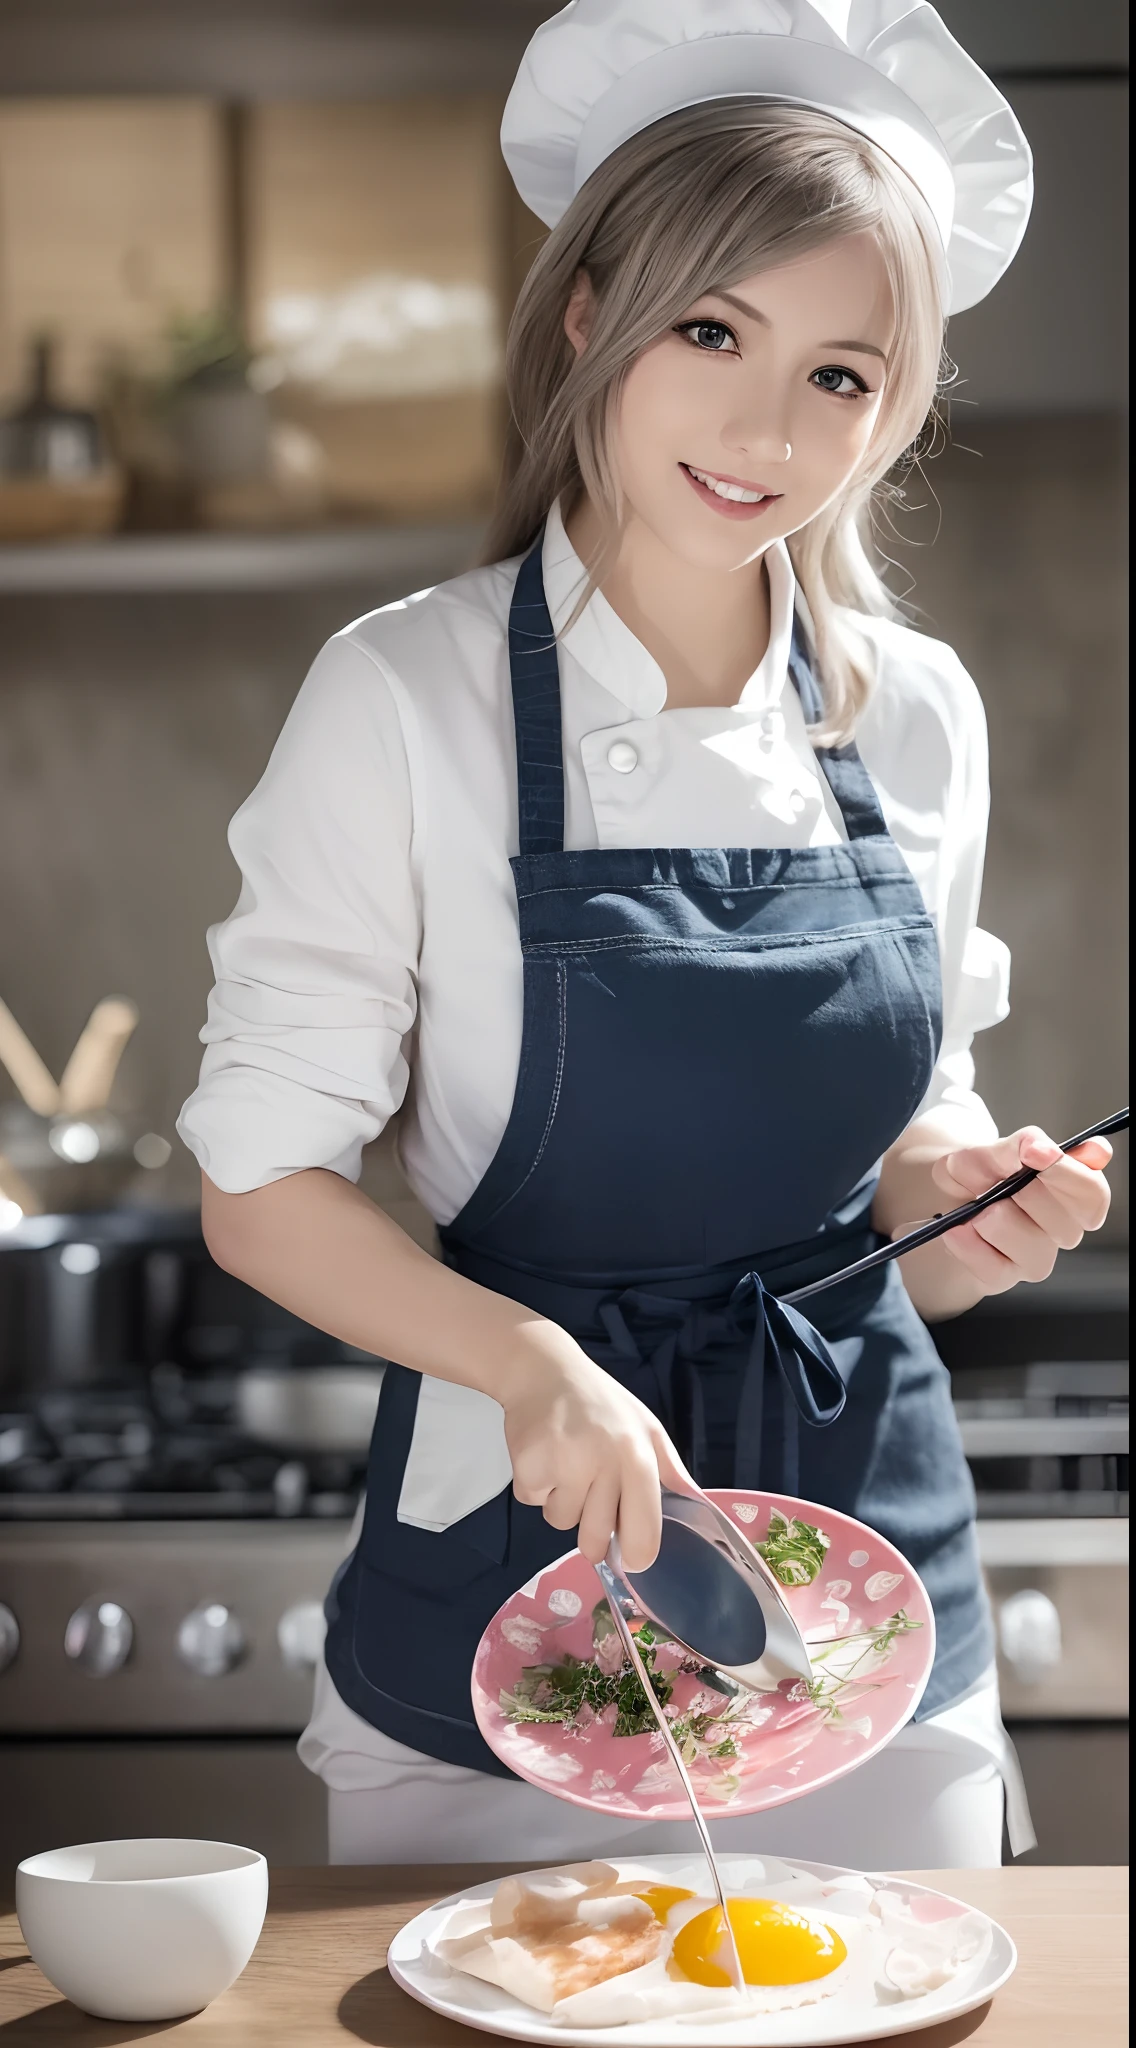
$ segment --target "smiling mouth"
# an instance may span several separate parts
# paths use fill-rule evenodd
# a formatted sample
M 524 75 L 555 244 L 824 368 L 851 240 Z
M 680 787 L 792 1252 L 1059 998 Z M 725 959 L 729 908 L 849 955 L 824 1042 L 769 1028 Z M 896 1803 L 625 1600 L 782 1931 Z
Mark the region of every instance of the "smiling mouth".
M 738 508 L 751 513 L 777 501 L 782 494 L 766 491 L 762 487 L 743 484 L 735 479 L 724 478 L 681 462 L 680 467 L 694 485 L 710 495 L 725 507 Z

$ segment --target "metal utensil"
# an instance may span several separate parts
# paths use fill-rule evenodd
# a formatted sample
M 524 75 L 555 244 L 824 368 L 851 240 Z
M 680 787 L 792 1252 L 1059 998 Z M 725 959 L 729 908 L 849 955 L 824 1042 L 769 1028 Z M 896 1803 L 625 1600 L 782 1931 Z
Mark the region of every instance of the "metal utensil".
M 992 1205 L 1012 1197 L 1049 1169 L 1022 1168 L 972 1200 L 938 1216 L 841 1270 L 780 1297 L 784 1302 L 795 1306 L 847 1280 L 886 1264 L 942 1236 L 979 1215 Z M 1090 1138 L 1129 1128 L 1129 1108 L 1125 1107 L 1063 1142 L 1059 1149 L 1068 1154 Z
M 639 1680 L 689 1802 L 692 1816 L 699 1834 L 714 1892 L 721 1912 L 730 1972 L 735 1988 L 745 1997 L 744 1974 L 710 1835 L 685 1764 L 648 1675 L 623 1609 L 624 1586 L 607 1562 L 599 1562 L 595 1567 L 625 1652 Z
M 105 1109 L 123 1052 L 138 1022 L 139 1014 L 135 1005 L 124 997 L 107 997 L 95 1006 L 68 1060 L 59 1084 L 59 1108 L 62 1113 L 78 1116 Z
M 812 1668 L 805 1642 L 775 1576 L 722 1510 L 704 1496 L 662 1489 L 662 1535 L 657 1559 L 646 1571 L 630 1573 L 623 1565 L 617 1535 L 609 1547 L 606 1569 L 636 1609 L 697 1658 L 748 1690 L 773 1690 L 783 1679 L 812 1678 Z
M 252 1365 L 238 1377 L 235 1393 L 236 1412 L 243 1432 L 256 1441 L 277 1450 L 364 1457 L 370 1444 L 385 1366 L 377 1360 L 365 1366 L 330 1363 L 320 1366 Z
M 5 1003 L 0 998 L 0 1062 L 5 1068 L 26 1106 L 38 1116 L 53 1117 L 59 1109 L 59 1093 L 54 1078 Z

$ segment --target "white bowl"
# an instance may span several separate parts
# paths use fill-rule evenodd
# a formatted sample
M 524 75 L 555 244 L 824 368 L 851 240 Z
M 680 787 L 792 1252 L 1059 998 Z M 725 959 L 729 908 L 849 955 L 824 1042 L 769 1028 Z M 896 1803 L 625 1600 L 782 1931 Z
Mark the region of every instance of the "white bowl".
M 268 1874 L 264 1856 L 252 1850 L 224 1843 L 160 1838 L 90 1843 L 46 1852 L 23 1860 L 16 1873 L 16 1903 L 19 1922 L 31 1956 L 55 1988 L 85 2012 L 101 2018 L 134 2021 L 174 2019 L 198 2011 L 229 1987 L 244 1969 L 259 1938 L 267 1906 Z

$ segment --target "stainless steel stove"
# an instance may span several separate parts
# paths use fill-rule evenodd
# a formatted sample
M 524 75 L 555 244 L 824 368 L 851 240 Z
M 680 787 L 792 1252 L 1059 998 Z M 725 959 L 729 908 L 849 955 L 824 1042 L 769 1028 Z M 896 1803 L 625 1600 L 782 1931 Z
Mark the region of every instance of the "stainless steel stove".
M 208 1272 L 198 1297 L 150 1257 L 139 1353 L 115 1376 L 101 1358 L 90 1382 L 36 1391 L 34 1370 L 0 1392 L 0 1777 L 0 1853 L 118 1832 L 210 1832 L 259 1841 L 281 1860 L 320 1860 L 323 1790 L 296 1761 L 293 1741 L 307 1719 L 323 1633 L 322 1598 L 346 1549 L 364 1475 L 363 1459 L 270 1451 L 240 1433 L 236 1397 L 241 1372 L 264 1356 L 305 1356 L 313 1333 L 265 1320 L 267 1304 L 218 1297 Z M 1028 1731 L 1047 1742 L 1057 1729 L 1066 1759 L 1045 1781 L 1088 1783 L 1080 1758 L 1091 1729 L 1111 1741 L 1127 1720 L 1128 1381 L 1117 1287 L 1092 1297 L 1083 1280 L 1071 1309 L 1059 1288 L 1035 1289 L 1017 1320 L 996 1306 L 934 1331 L 952 1372 L 956 1405 L 978 1492 L 980 1549 L 995 1608 L 1004 1704 L 1029 1764 Z
M 980 1516 L 986 1519 L 1025 1517 L 1124 1517 L 1128 1516 L 1129 1368 L 1127 1361 L 1071 1360 L 977 1369 L 956 1381 L 955 1408 L 977 1491 Z
M 40 1738 L 66 1734 L 296 1734 L 308 1716 L 314 1670 L 323 1640 L 322 1598 L 346 1547 L 349 1522 L 208 1520 L 187 1526 L 167 1520 L 159 1522 L 8 1523 L 0 1526 L 0 1734 Z
M 193 1376 L 168 1363 L 155 1367 L 144 1390 L 121 1388 L 58 1391 L 46 1394 L 22 1410 L 0 1414 L 0 1523 L 46 1521 L 171 1521 L 351 1518 L 363 1483 L 365 1458 L 358 1456 L 275 1451 L 243 1434 L 235 1415 L 237 1375 Z
M 46 1394 L 29 1409 L 0 1416 L 0 1733 L 298 1730 L 306 1716 L 323 1633 L 322 1598 L 343 1552 L 363 1477 L 362 1461 L 348 1457 L 275 1454 L 243 1437 L 232 1421 L 234 1382 L 226 1377 L 190 1378 L 169 1364 L 154 1373 L 149 1391 L 102 1390 Z

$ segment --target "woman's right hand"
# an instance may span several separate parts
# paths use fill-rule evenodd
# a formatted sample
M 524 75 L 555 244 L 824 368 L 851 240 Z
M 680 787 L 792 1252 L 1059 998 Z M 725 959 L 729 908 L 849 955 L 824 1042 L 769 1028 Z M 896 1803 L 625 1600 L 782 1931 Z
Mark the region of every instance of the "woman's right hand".
M 590 1359 L 568 1334 L 551 1323 L 527 1323 L 502 1388 L 496 1395 L 504 1409 L 506 1437 L 513 1468 L 513 1490 L 519 1502 L 540 1507 L 551 1527 L 566 1531 L 578 1527 L 578 1548 L 594 1564 L 605 1558 L 613 1532 L 618 1532 L 623 1561 L 630 1571 L 644 1571 L 656 1558 L 661 1538 L 661 1485 L 687 1490 L 693 1483 L 661 1423 L 644 1405 Z
M 661 1533 L 660 1483 L 683 1488 L 693 1485 L 663 1427 L 648 1409 L 594 1363 L 563 1329 L 516 1302 L 470 1282 L 421 1249 L 357 1188 L 338 1174 L 313 1168 L 244 1194 L 226 1194 L 204 1177 L 202 1213 L 207 1242 L 216 1262 L 304 1319 L 358 1348 L 488 1394 L 502 1406 L 517 1499 L 541 1507 L 550 1526 L 567 1531 L 579 1525 L 579 1547 L 592 1563 L 602 1559 L 616 1530 L 629 1569 L 646 1570 L 657 1554 Z

